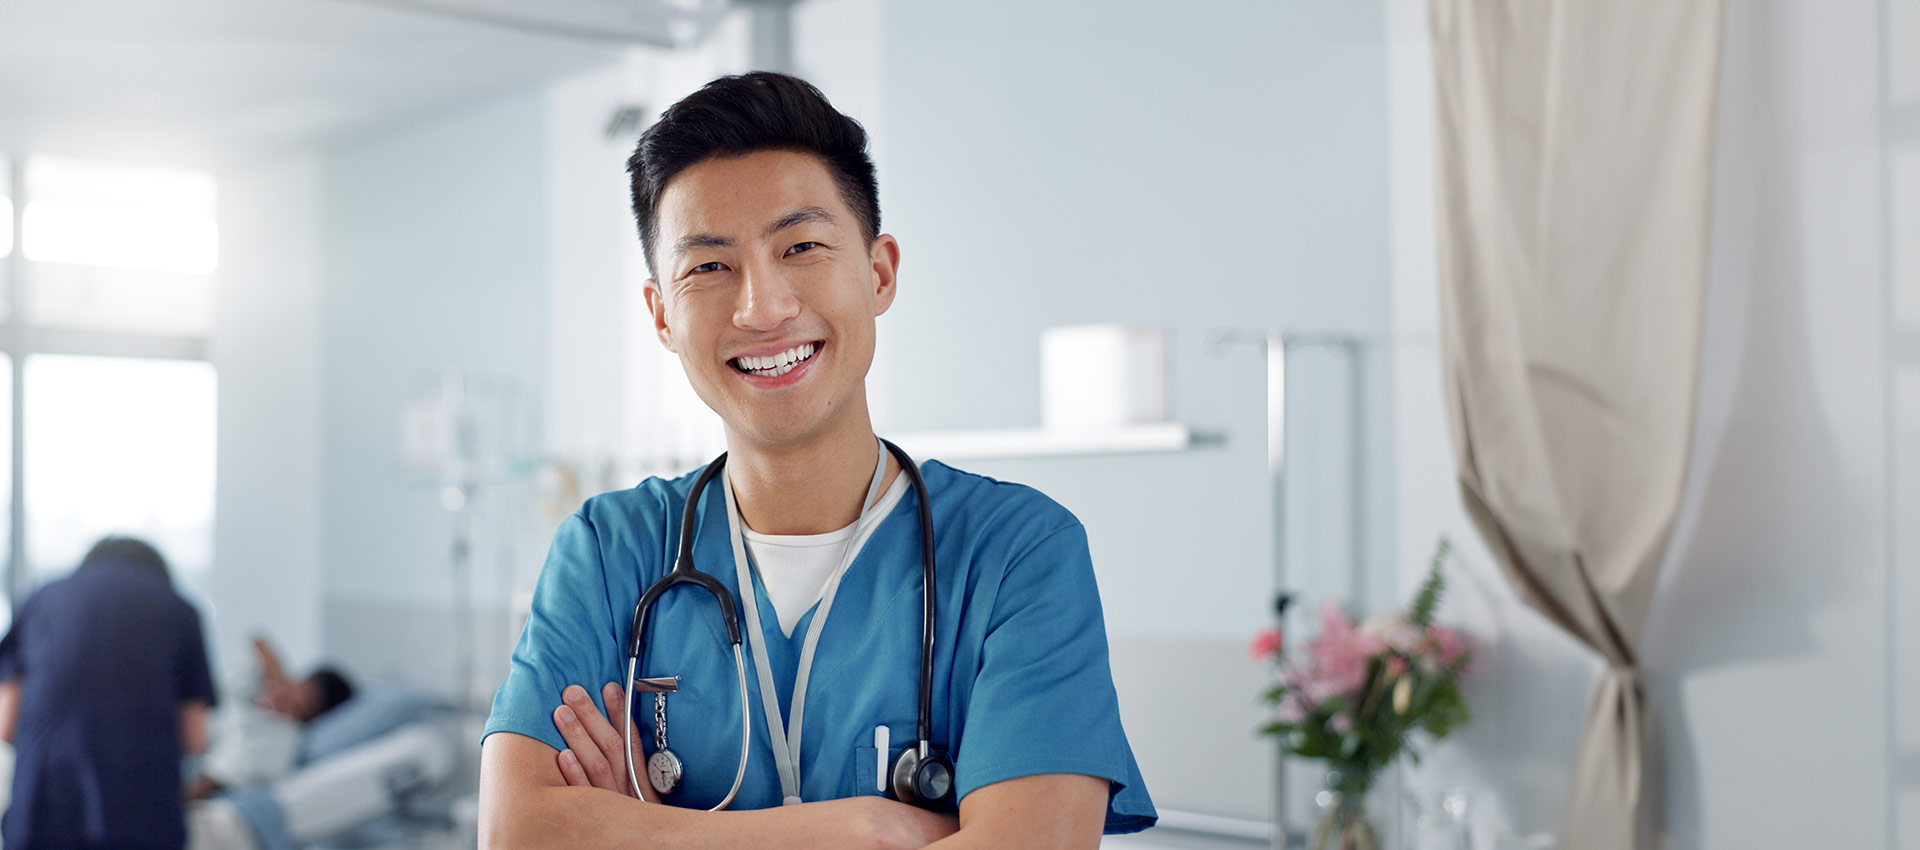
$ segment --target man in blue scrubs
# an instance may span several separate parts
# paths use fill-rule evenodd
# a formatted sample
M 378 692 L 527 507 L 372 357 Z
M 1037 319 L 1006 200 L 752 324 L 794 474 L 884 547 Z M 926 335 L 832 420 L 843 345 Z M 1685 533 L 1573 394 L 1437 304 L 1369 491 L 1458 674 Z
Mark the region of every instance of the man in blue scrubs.
M 183 752 L 203 752 L 207 743 L 206 716 L 215 696 L 198 615 L 171 587 L 165 561 L 151 546 L 134 539 L 109 537 L 97 543 L 71 575 L 44 587 L 27 600 L 0 646 L 0 734 L 16 750 L 11 802 L 0 825 L 7 850 L 31 848 L 143 848 L 175 850 L 185 845 L 181 768 Z
M 640 592 L 671 569 L 694 474 L 595 497 L 561 526 L 542 572 L 529 619 L 486 728 L 480 792 L 483 847 L 1096 847 L 1103 832 L 1137 832 L 1157 818 L 1120 723 L 1085 530 L 1070 513 L 1034 490 L 926 462 L 926 492 L 907 486 L 896 459 L 876 442 L 863 385 L 874 353 L 875 320 L 895 298 L 900 244 L 879 230 L 877 191 L 864 131 L 803 81 L 771 73 L 719 79 L 669 109 L 644 136 L 630 164 L 636 218 L 652 275 L 645 292 L 657 337 L 680 358 L 694 390 L 724 421 L 730 455 L 719 478 L 699 496 L 692 533 L 695 565 L 741 599 L 749 645 L 749 771 L 730 809 L 708 812 L 732 787 L 743 730 L 733 659 L 713 597 L 688 586 L 665 593 L 652 611 L 639 676 L 680 676 L 666 704 L 669 747 L 685 765 L 684 781 L 659 803 L 632 799 L 620 728 L 630 619 Z M 932 812 L 890 799 L 882 774 L 915 735 L 921 650 L 922 583 L 919 500 L 930 500 L 938 561 L 931 742 L 954 760 L 954 795 Z M 635 761 L 643 765 L 655 738 L 655 700 L 636 705 Z M 939 382 L 942 363 L 925 363 L 921 380 Z

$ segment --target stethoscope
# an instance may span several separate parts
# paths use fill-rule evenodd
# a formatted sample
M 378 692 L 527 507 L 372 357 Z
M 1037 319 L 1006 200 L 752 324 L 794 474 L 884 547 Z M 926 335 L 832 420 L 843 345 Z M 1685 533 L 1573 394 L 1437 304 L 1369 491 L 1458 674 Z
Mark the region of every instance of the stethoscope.
M 950 759 L 931 745 L 931 706 L 936 610 L 934 537 L 929 493 L 916 464 L 901 448 L 882 438 L 878 442 L 896 458 L 917 494 L 923 566 L 923 629 L 916 744 L 906 748 L 892 764 L 888 781 L 898 800 L 927 808 L 939 808 L 953 792 L 953 769 Z M 720 582 L 693 566 L 692 541 L 698 502 L 708 482 L 723 469 L 728 455 L 722 452 L 697 478 L 685 502 L 674 568 L 646 589 L 636 606 L 628 650 L 629 661 L 623 741 L 629 754 L 633 752 L 633 712 L 637 670 L 649 610 L 667 590 L 682 584 L 694 584 L 712 594 L 718 602 L 734 656 L 740 697 L 742 738 L 736 775 L 730 791 L 711 811 L 723 810 L 733 801 L 743 782 L 748 761 L 751 733 L 741 627 L 734 597 Z M 836 575 L 810 629 L 795 690 L 791 749 L 777 708 L 768 703 L 768 694 L 773 692 L 763 645 L 753 644 L 762 686 L 762 697 L 787 805 L 800 802 L 798 786 L 798 734 L 801 723 L 806 672 L 838 579 Z M 665 747 L 664 703 L 657 696 L 658 735 L 655 752 L 648 760 L 649 781 L 662 795 L 676 789 L 683 769 L 677 757 Z M 885 455 L 880 456 L 861 513 L 865 519 L 885 471 Z M 732 535 L 742 588 L 750 586 L 737 524 Z M 672 677 L 645 680 L 655 693 L 678 688 Z M 635 797 L 642 797 L 637 770 L 629 757 L 627 770 Z M 738 523 L 730 486 L 726 487 L 730 523 Z M 747 615 L 757 629 L 757 609 Z M 853 556 L 850 551 L 840 569 L 843 573 Z

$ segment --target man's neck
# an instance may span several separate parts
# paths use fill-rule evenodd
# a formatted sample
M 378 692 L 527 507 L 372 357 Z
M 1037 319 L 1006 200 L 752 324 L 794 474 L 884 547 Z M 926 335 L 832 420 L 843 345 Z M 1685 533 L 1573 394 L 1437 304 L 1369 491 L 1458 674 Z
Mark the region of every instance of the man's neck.
M 859 519 L 881 447 L 864 415 L 856 423 L 804 444 L 770 446 L 730 437 L 727 473 L 746 527 L 758 533 L 787 535 L 824 533 L 843 528 Z M 898 463 L 888 452 L 880 489 L 883 493 L 899 471 Z

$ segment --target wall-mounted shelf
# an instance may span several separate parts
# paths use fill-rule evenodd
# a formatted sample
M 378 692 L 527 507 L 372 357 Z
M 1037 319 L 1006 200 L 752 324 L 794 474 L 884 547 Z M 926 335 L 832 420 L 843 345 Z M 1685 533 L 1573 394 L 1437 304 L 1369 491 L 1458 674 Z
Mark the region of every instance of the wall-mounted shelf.
M 1187 425 L 1180 423 L 1162 423 L 1095 430 L 1083 429 L 1014 429 L 907 433 L 889 437 L 916 458 L 951 459 L 1013 458 L 1175 452 L 1220 441 L 1205 434 L 1197 434 Z

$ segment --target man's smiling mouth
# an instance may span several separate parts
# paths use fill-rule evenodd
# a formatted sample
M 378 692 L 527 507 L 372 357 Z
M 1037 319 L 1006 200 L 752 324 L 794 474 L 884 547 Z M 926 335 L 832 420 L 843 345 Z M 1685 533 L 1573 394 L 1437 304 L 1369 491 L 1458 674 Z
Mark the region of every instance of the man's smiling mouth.
M 777 377 L 785 374 L 811 358 L 822 343 L 808 342 L 773 355 L 756 357 L 737 357 L 728 361 L 731 366 L 744 374 L 762 377 Z

